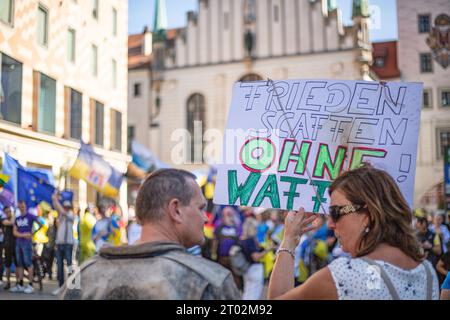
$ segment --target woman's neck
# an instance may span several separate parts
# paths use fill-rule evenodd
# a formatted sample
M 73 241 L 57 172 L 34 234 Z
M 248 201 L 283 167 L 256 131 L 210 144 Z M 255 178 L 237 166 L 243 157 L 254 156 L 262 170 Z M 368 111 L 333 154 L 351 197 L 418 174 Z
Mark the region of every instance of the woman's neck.
M 412 258 L 406 254 L 400 249 L 396 247 L 390 245 L 386 243 L 381 243 L 370 253 L 365 256 L 373 260 L 381 260 L 396 266 L 403 269 L 413 269 L 421 263 L 416 261 Z

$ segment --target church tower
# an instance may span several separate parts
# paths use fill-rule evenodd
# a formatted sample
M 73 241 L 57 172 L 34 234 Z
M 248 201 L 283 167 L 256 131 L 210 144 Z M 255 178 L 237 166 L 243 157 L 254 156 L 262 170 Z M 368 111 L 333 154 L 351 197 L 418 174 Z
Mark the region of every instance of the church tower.
M 372 46 L 370 42 L 369 33 L 370 16 L 369 11 L 369 4 L 368 0 L 353 0 L 352 11 L 352 18 L 355 32 L 354 35 L 355 39 L 354 43 L 361 49 L 359 56 L 358 55 L 357 60 L 361 65 L 361 74 L 363 78 L 369 80 L 370 78 L 369 74 L 370 70 L 370 66 L 372 62 Z
M 155 0 L 155 7 L 153 29 L 153 48 L 152 71 L 152 90 L 154 94 L 153 109 L 151 113 L 150 120 L 151 126 L 157 126 L 153 120 L 159 115 L 161 104 L 161 87 L 164 80 L 165 58 L 165 48 L 167 24 L 166 4 L 165 0 Z

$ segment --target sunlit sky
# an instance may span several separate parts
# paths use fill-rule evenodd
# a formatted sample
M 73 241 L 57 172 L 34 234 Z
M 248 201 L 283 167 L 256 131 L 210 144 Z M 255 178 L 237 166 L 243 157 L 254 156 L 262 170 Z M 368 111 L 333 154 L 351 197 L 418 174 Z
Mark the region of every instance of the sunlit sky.
M 397 39 L 397 25 L 396 0 L 370 0 L 372 16 L 372 26 L 370 32 L 371 41 L 381 41 Z M 154 4 L 155 0 L 129 0 L 129 34 L 141 33 L 145 25 L 152 27 L 153 21 Z M 168 27 L 173 28 L 185 26 L 187 20 L 186 13 L 189 11 L 197 11 L 198 0 L 166 0 L 167 10 Z M 345 25 L 351 24 L 351 20 L 352 0 L 337 0 L 337 5 L 341 8 Z

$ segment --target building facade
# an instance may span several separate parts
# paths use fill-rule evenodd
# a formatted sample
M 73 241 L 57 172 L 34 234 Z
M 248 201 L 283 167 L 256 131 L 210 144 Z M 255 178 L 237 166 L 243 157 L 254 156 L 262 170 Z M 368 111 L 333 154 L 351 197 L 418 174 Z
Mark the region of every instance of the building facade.
M 90 202 L 95 203 L 97 199 L 97 192 L 83 181 L 71 179 L 66 173 L 77 157 L 81 139 L 86 143 L 92 143 L 96 152 L 119 171 L 126 172 L 127 154 L 127 46 L 128 4 L 126 0 L 61 1 L 45 0 L 7 0 L 0 3 L 0 19 L 1 105 L 0 144 L 2 151 L 7 152 L 25 166 L 50 169 L 57 179 L 60 188 L 69 187 L 74 190 L 76 202 L 83 208 Z M 127 186 L 123 183 L 117 199 L 122 206 L 126 206 Z
M 437 199 L 442 198 L 443 190 L 442 186 L 443 176 L 443 160 L 444 148 L 450 145 L 450 68 L 449 64 L 450 54 L 449 36 L 450 32 L 450 0 L 436 0 L 424 2 L 419 0 L 397 0 L 398 30 L 398 62 L 401 74 L 399 80 L 407 82 L 423 82 L 424 86 L 423 107 L 421 115 L 421 124 L 418 147 L 415 192 L 415 205 L 435 209 L 443 204 Z
M 129 130 L 136 134 L 130 136 L 146 146 L 164 162 L 190 170 L 195 170 L 216 161 L 219 154 L 211 155 L 202 147 L 209 138 L 207 131 L 223 132 L 225 128 L 233 86 L 238 81 L 265 79 L 325 78 L 332 79 L 371 79 L 369 68 L 372 50 L 368 35 L 368 1 L 353 1 L 353 26 L 343 26 L 340 8 L 336 8 L 334 0 L 198 0 L 198 12 L 189 12 L 187 27 L 166 31 L 157 27 L 160 15 L 156 14 L 150 68 L 147 64 L 142 68 L 129 68 Z M 133 96 L 136 85 L 150 86 L 150 92 L 144 96 Z M 189 139 L 198 131 L 203 132 L 203 137 L 198 140 Z M 143 33 L 141 37 L 141 55 L 145 44 Z M 142 79 L 148 79 L 146 73 L 150 75 L 150 82 Z M 164 1 L 157 1 L 160 8 Z M 139 116 L 146 114 L 144 120 Z

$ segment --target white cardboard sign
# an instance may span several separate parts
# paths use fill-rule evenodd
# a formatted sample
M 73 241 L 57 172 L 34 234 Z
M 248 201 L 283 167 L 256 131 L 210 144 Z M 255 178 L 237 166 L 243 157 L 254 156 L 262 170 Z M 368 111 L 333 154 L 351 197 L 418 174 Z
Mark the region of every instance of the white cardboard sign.
M 395 82 L 385 83 L 361 81 L 329 80 L 295 80 L 273 81 L 235 83 L 224 140 L 222 162 L 218 167 L 214 200 L 215 204 L 238 205 L 283 209 L 297 209 L 301 206 L 311 212 L 326 212 L 329 205 L 328 186 L 342 171 L 357 167 L 363 162 L 369 162 L 376 167 L 387 171 L 396 181 L 410 206 L 413 202 L 415 171 L 423 87 L 421 83 L 407 83 Z

